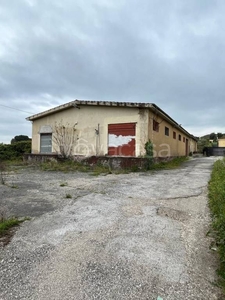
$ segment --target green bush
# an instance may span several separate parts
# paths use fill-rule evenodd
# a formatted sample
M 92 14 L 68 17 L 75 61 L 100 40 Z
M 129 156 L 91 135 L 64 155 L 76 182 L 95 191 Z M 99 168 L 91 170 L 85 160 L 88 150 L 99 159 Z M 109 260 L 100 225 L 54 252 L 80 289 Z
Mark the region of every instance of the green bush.
M 151 141 L 152 140 L 147 141 L 145 144 L 145 148 L 146 154 L 145 156 L 147 159 L 146 169 L 148 170 L 152 167 L 153 163 L 153 145 Z
M 0 144 L 0 159 L 1 161 L 6 160 L 10 160 L 22 158 L 23 154 L 26 153 L 30 153 L 31 151 L 31 142 L 30 140 L 28 141 L 24 141 L 16 142 L 12 144 Z
M 211 211 L 212 221 L 212 228 L 215 235 L 215 240 L 218 250 L 220 258 L 220 267 L 218 271 L 220 278 L 220 282 L 225 289 L 225 159 L 219 160 L 215 162 L 212 173 L 211 178 L 208 189 L 209 189 L 209 207 Z

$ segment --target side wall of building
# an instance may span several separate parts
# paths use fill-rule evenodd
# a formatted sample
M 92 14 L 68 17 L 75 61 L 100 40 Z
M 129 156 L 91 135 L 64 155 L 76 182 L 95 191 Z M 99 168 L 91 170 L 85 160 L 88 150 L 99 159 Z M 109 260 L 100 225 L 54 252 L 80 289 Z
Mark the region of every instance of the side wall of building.
M 218 147 L 225 147 L 225 139 L 218 139 Z
M 172 125 L 172 124 L 158 115 L 151 111 L 150 110 L 149 117 L 149 138 L 152 142 L 154 146 L 154 157 L 178 156 L 187 156 L 191 152 L 197 151 L 197 145 L 196 141 L 186 134 L 181 130 L 179 130 L 179 126 Z
M 73 155 L 83 155 L 87 156 L 96 155 L 106 155 L 108 152 L 108 124 L 129 123 L 136 123 L 136 139 L 135 156 L 145 155 L 144 146 L 148 136 L 148 109 L 123 107 L 112 107 L 81 105 L 80 109 L 73 107 L 52 114 L 33 121 L 32 130 L 32 154 L 40 153 L 40 131 L 42 130 L 43 126 L 52 128 L 52 153 L 59 153 L 59 147 L 55 141 L 56 133 L 56 126 L 60 124 L 71 130 L 74 127 L 75 142 L 73 146 Z

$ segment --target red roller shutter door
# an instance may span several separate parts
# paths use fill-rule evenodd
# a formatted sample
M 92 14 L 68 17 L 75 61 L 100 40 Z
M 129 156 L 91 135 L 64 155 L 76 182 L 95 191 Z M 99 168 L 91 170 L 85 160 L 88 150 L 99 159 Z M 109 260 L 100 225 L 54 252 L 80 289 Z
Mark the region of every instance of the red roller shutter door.
M 108 155 L 113 156 L 135 156 L 135 143 L 136 127 L 136 123 L 121 123 L 119 124 L 109 124 L 108 127 Z

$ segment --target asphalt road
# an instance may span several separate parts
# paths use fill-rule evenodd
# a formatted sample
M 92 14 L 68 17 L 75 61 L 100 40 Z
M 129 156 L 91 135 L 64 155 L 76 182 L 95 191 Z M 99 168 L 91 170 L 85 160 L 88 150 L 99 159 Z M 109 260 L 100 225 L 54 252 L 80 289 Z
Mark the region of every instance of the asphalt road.
M 137 173 L 94 177 L 87 174 L 42 172 L 29 169 L 22 170 L 7 175 L 8 186 L 0 186 L 0 206 L 4 206 L 8 213 L 20 216 L 32 216 L 31 221 L 27 221 L 18 229 L 11 242 L 4 248 L 0 248 L 0 299 L 9 300 L 20 299 L 47 300 L 116 299 L 155 299 L 159 296 L 164 300 L 193 300 L 220 299 L 220 290 L 215 286 L 217 262 L 216 253 L 209 249 L 211 238 L 205 235 L 209 229 L 210 218 L 207 206 L 207 185 L 215 158 L 196 158 L 187 162 L 180 169 L 159 171 L 152 173 Z M 70 194 L 72 198 L 66 198 L 65 194 Z M 61 187 L 62 182 L 67 186 Z

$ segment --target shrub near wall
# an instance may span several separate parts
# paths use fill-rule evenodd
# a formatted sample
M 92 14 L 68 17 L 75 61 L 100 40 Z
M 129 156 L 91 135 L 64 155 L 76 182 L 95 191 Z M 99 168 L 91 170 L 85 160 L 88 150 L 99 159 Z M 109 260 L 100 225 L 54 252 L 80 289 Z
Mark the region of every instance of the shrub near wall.
M 212 217 L 212 224 L 213 230 L 215 234 L 215 240 L 218 250 L 220 258 L 220 267 L 218 271 L 220 278 L 220 282 L 224 288 L 225 292 L 225 159 L 219 160 L 215 162 L 212 173 L 210 182 L 209 183 L 209 206 L 211 211 Z
M 7 160 L 22 159 L 23 154 L 26 153 L 30 153 L 31 151 L 31 142 L 30 140 L 28 141 L 22 141 L 11 144 L 0 144 L 0 160 Z

